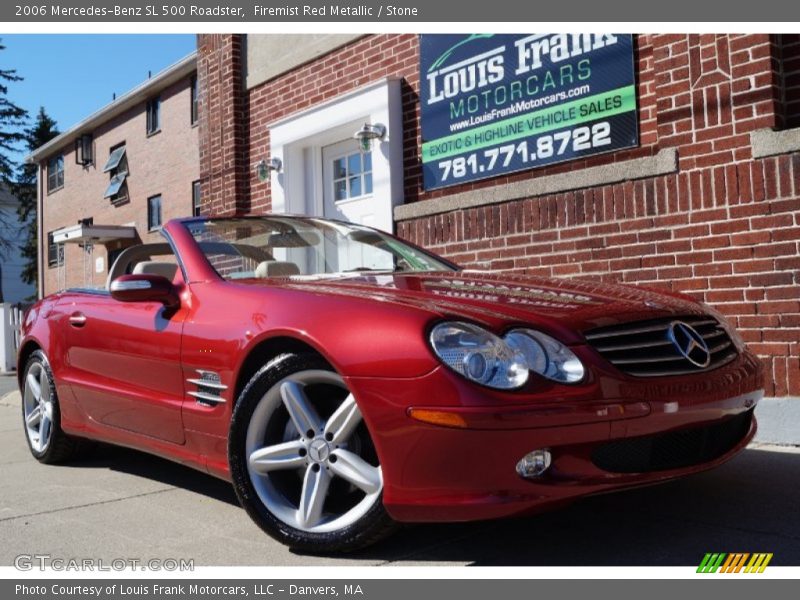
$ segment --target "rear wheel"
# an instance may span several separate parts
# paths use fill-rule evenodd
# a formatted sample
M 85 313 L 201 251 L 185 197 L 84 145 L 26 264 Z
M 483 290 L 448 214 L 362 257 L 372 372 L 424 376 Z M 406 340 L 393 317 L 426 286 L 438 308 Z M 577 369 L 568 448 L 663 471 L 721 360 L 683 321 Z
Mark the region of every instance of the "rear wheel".
M 389 533 L 395 526 L 382 505 L 383 478 L 378 456 L 357 404 L 342 378 L 317 356 L 285 354 L 271 361 L 254 376 L 243 391 L 234 410 L 229 443 L 229 459 L 234 485 L 240 502 L 259 526 L 276 539 L 296 549 L 313 552 L 352 550 L 374 543 Z
M 22 393 L 22 409 L 23 423 L 29 448 L 33 456 L 42 463 L 51 464 L 66 462 L 74 457 L 82 447 L 81 440 L 69 436 L 62 431 L 60 423 L 60 409 L 52 372 L 46 357 L 41 350 L 33 352 L 25 367 L 24 382 Z

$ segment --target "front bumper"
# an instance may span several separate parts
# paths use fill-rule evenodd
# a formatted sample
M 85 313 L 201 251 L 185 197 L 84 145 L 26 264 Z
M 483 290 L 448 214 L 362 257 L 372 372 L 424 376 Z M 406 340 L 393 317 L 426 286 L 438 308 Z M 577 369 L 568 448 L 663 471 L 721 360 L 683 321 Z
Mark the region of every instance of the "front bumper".
M 762 370 L 759 361 L 746 350 L 730 363 L 713 371 L 687 376 L 640 379 L 622 375 L 611 367 L 591 367 L 586 382 L 576 386 L 561 386 L 537 380 L 515 393 L 499 392 L 474 386 L 442 366 L 423 377 L 413 379 L 351 378 L 347 380 L 360 405 L 376 445 L 384 473 L 384 503 L 392 518 L 406 522 L 479 520 L 536 512 L 562 504 L 581 496 L 655 483 L 707 469 L 726 461 L 743 449 L 755 434 L 756 423 L 750 414 L 762 395 Z M 547 448 L 552 454 L 552 466 L 538 479 L 524 479 L 515 472 L 516 463 L 531 450 Z M 459 428 L 432 425 L 410 418 L 408 408 L 423 408 L 457 414 L 463 425 Z

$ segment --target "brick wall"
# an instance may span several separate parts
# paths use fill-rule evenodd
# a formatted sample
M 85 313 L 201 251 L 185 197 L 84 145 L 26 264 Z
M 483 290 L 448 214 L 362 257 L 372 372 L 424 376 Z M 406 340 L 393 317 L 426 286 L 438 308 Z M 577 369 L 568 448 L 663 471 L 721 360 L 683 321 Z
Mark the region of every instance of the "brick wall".
M 240 34 L 204 34 L 198 36 L 199 133 L 199 157 L 201 168 L 201 194 L 204 214 L 228 215 L 247 213 L 249 209 L 248 169 L 249 157 L 246 141 L 248 116 L 243 91 L 243 66 L 242 62 L 243 40 Z
M 248 126 L 243 133 L 250 157 L 269 155 L 269 123 L 391 74 L 403 78 L 405 202 L 423 202 L 467 190 L 487 190 L 513 182 L 656 154 L 664 148 L 675 148 L 679 156 L 677 173 L 446 213 L 397 223 L 398 234 L 466 265 L 528 273 L 624 282 L 689 293 L 728 314 L 772 374 L 768 381 L 768 395 L 800 394 L 800 153 L 753 160 L 749 135 L 753 130 L 792 124 L 780 81 L 794 81 L 788 74 L 790 43 L 765 35 L 639 35 L 636 42 L 641 147 L 431 192 L 421 191 L 419 112 L 418 37 L 411 35 L 377 35 L 363 38 L 245 93 Z M 251 170 L 246 211 L 262 213 L 270 209 L 270 184 L 258 182 Z
M 94 130 L 94 164 L 84 167 L 76 164 L 73 144 L 63 148 L 65 173 L 64 187 L 48 195 L 46 189 L 46 168 L 43 176 L 45 183 L 42 217 L 42 228 L 45 245 L 47 233 L 67 226 L 76 225 L 79 219 L 92 217 L 96 225 L 134 224 L 143 243 L 164 241 L 159 233 L 148 232 L 147 199 L 160 193 L 162 197 L 162 221 L 192 214 L 192 182 L 199 178 L 197 128 L 190 125 L 190 82 L 188 78 L 161 91 L 161 131 L 151 136 L 146 135 L 146 119 L 144 102 Z M 103 197 L 109 182 L 109 174 L 102 172 L 111 147 L 125 142 L 129 171 L 128 183 L 129 201 L 117 207 Z M 76 244 L 65 244 L 65 283 L 67 287 L 84 286 L 83 250 Z M 106 247 L 95 245 L 90 266 L 92 279 L 86 283 L 96 286 L 104 285 L 109 268 Z M 47 250 L 44 246 L 44 295 L 59 290 L 58 268 L 47 266 Z M 105 272 L 94 273 L 94 258 L 104 258 Z M 110 244 L 109 250 L 118 246 Z

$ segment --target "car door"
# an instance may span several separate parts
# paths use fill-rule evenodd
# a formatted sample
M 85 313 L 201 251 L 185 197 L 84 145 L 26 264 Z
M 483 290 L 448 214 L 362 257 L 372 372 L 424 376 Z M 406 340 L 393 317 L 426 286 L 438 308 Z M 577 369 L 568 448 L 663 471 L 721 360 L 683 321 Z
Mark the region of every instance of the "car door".
M 80 292 L 68 295 L 62 308 L 66 311 L 68 323 L 65 327 L 65 357 L 72 390 L 78 403 L 92 420 L 104 425 L 179 444 L 185 441 L 181 415 L 184 386 L 180 358 L 182 330 L 187 308 L 168 309 L 159 302 L 121 302 L 114 299 L 106 292 Z M 177 280 L 181 277 L 178 269 Z

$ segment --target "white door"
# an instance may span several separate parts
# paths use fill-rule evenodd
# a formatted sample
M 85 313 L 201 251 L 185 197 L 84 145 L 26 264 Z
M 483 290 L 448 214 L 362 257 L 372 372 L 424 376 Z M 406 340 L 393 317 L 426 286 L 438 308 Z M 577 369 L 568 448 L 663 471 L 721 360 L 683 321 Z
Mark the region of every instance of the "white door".
M 322 148 L 323 178 L 323 211 L 325 217 L 373 227 L 382 225 L 376 211 L 387 209 L 386 201 L 380 202 L 373 192 L 373 150 L 366 152 L 360 151 L 355 140 L 347 139 Z M 336 258 L 339 271 L 377 269 L 392 269 L 391 257 L 385 252 L 358 242 L 351 244 L 342 244 L 338 249 Z M 392 210 L 390 203 L 387 210 Z
M 348 139 L 324 147 L 322 151 L 323 169 L 323 208 L 325 217 L 343 220 L 374 227 L 376 217 L 376 200 L 373 194 L 372 150 L 363 154 L 359 149 L 355 140 Z

